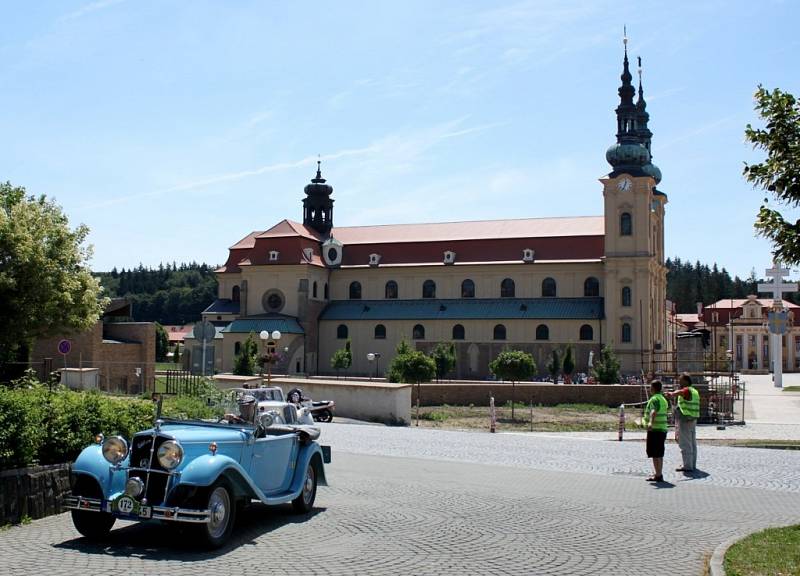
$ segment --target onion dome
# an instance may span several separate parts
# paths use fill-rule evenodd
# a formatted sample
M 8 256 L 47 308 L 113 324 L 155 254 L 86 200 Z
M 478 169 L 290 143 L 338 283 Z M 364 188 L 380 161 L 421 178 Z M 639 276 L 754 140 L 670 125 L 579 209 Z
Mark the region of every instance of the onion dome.
M 333 191 L 333 187 L 327 183 L 321 174 L 320 160 L 317 168 L 316 177 L 312 179 L 310 184 L 306 185 L 304 189 L 306 196 L 303 201 L 304 215 L 303 224 L 323 234 L 327 234 L 333 228 L 333 206 L 334 200 L 330 197 Z

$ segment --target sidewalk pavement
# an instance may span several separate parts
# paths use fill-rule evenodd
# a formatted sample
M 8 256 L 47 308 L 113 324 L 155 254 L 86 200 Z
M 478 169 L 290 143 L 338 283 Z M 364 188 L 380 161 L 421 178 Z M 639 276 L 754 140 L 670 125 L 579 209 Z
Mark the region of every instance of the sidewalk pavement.
M 775 388 L 770 374 L 762 375 L 745 374 L 740 377 L 746 384 L 744 414 L 745 425 L 729 425 L 719 431 L 716 425 L 697 425 L 697 436 L 699 440 L 800 440 L 800 392 L 790 392 Z M 618 430 L 606 432 L 531 433 L 540 436 L 555 436 L 609 440 L 618 440 Z M 783 374 L 783 387 L 800 386 L 800 373 Z M 646 432 L 641 430 L 625 430 L 624 440 L 645 440 Z M 640 415 L 637 408 L 625 412 L 629 422 Z M 742 403 L 737 402 L 737 409 Z

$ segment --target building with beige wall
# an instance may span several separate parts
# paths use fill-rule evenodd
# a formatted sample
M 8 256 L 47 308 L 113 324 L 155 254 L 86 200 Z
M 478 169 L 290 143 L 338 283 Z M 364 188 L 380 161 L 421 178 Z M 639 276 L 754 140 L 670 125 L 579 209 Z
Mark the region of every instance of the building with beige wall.
M 627 374 L 651 369 L 656 355 L 668 349 L 673 336 L 665 305 L 664 226 L 666 195 L 657 189 L 662 173 L 651 163 L 649 120 L 640 79 L 637 99 L 626 52 L 619 90 L 616 141 L 605 153 L 612 172 L 600 179 L 603 214 L 598 216 L 341 227 L 333 227 L 333 189 L 322 176 L 320 167 L 304 191 L 302 223 L 285 219 L 265 231 L 252 232 L 230 248 L 227 262 L 218 271 L 219 297 L 202 315 L 221 327 L 222 343 L 215 346 L 218 364 L 224 372 L 232 369 L 236 353 L 250 333 L 279 330 L 283 336 L 276 347 L 283 357 L 275 369 L 286 373 L 331 374 L 330 356 L 350 338 L 353 354 L 352 374 L 383 373 L 401 339 L 419 349 L 428 350 L 438 342 L 455 342 L 458 356 L 455 377 L 487 378 L 489 361 L 506 346 L 532 352 L 542 373 L 552 349 L 575 345 L 577 371 L 587 371 L 590 352 L 597 354 L 605 343 L 615 349 Z M 367 361 L 367 353 L 380 353 L 379 367 Z

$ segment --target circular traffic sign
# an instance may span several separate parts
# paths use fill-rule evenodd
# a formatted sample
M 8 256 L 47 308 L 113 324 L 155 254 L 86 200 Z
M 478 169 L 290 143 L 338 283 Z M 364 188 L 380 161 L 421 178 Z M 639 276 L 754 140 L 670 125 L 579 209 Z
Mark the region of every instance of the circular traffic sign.
M 63 355 L 68 355 L 71 350 L 71 342 L 65 339 L 61 339 L 58 344 L 58 351 Z

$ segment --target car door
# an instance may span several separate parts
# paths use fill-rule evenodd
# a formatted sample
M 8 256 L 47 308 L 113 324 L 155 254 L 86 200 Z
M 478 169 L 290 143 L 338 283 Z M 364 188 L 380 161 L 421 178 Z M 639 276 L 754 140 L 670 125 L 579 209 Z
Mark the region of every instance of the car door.
M 253 449 L 251 469 L 251 476 L 256 485 L 266 494 L 280 492 L 287 489 L 294 472 L 294 463 L 296 459 L 297 443 L 297 437 L 294 433 L 278 436 L 267 436 L 256 439 Z

